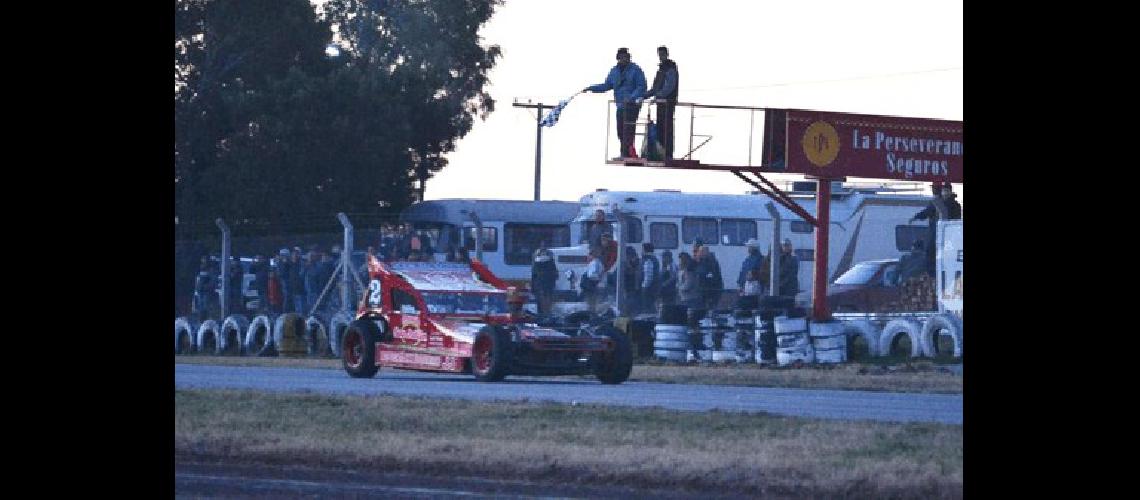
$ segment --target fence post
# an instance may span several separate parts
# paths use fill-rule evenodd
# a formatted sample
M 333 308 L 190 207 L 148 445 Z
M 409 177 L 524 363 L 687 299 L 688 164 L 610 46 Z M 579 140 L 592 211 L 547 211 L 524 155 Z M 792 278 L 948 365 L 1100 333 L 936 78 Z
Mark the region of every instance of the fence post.
M 343 285 L 341 292 L 341 303 L 343 311 L 351 313 L 350 297 L 351 293 L 353 268 L 351 258 L 353 250 L 353 226 L 345 213 L 341 212 L 336 216 L 344 228 L 344 238 L 342 254 L 342 263 Z
M 227 316 L 229 281 L 229 264 L 231 249 L 231 231 L 222 218 L 218 218 L 214 221 L 221 231 L 222 235 L 221 266 L 221 273 L 220 277 L 221 281 L 220 311 L 221 317 L 219 321 L 223 320 Z

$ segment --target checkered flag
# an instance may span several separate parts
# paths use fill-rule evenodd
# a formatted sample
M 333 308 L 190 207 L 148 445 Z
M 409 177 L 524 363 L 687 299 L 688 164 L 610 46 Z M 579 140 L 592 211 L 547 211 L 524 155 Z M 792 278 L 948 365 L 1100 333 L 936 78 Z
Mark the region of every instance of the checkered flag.
M 562 100 L 541 120 L 540 124 L 541 126 L 550 127 L 554 126 L 557 122 L 563 109 L 565 108 L 572 99 L 582 92 L 578 92 L 567 99 Z

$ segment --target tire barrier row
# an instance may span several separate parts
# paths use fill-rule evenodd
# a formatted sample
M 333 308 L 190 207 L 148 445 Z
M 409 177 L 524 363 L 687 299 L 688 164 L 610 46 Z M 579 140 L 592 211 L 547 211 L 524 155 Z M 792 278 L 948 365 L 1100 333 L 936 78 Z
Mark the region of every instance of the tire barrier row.
M 662 308 L 660 320 L 654 327 L 653 356 L 660 361 L 676 363 L 696 361 L 718 363 L 753 363 L 783 366 L 811 363 L 836 364 L 847 362 L 853 349 L 852 342 L 858 340 L 866 345 L 868 356 L 888 356 L 902 348 L 913 358 L 950 355 L 954 358 L 962 357 L 962 322 L 957 316 L 950 314 L 937 314 L 923 321 L 913 318 L 897 318 L 878 324 L 866 319 L 819 322 L 809 322 L 802 311 L 761 309 L 756 311 L 712 311 L 695 321 L 685 314 L 683 305 Z M 939 352 L 938 338 L 942 335 L 952 338 L 952 352 Z M 903 338 L 909 343 L 909 350 L 902 346 Z M 694 321 L 697 328 L 687 327 Z
M 228 315 L 220 324 L 215 320 L 205 320 L 199 324 L 186 317 L 180 317 L 175 319 L 174 348 L 176 355 L 196 354 L 230 356 L 339 357 L 340 344 L 348 325 L 353 319 L 351 313 L 339 312 L 327 322 L 315 314 L 306 318 L 294 313 L 275 315 L 258 315 L 249 320 L 243 315 Z

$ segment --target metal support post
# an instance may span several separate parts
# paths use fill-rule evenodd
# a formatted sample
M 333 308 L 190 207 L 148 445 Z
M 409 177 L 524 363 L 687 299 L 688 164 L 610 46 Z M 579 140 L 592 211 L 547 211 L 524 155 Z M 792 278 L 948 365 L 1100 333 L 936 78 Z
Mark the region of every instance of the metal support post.
M 218 218 L 214 221 L 222 232 L 221 273 L 220 277 L 221 283 L 220 312 L 221 316 L 220 321 L 226 317 L 228 312 L 229 278 L 229 264 L 231 249 L 231 234 L 230 230 L 222 218 Z M 239 288 L 242 285 L 238 284 Z
M 345 213 L 341 212 L 336 215 L 344 229 L 343 248 L 341 257 L 342 263 L 341 270 L 343 274 L 343 286 L 341 292 L 341 310 L 347 312 L 352 313 L 350 301 L 353 271 L 351 258 L 353 250 L 353 226 Z
M 813 305 L 812 317 L 813 321 L 824 321 L 830 316 L 826 295 L 828 276 L 828 239 L 831 186 L 832 179 L 820 178 L 817 183 L 816 219 L 818 223 L 815 229 L 815 245 L 812 301 Z

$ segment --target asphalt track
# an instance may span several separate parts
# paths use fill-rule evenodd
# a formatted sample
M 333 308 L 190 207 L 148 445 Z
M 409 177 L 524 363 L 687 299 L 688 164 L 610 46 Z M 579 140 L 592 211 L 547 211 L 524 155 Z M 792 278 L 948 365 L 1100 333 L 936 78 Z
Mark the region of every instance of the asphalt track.
M 175 364 L 175 387 L 185 389 L 244 389 L 278 392 L 303 392 L 333 395 L 397 395 L 478 400 L 539 401 L 663 408 L 690 411 L 722 411 L 763 412 L 780 415 L 829 419 L 898 422 L 931 422 L 961 425 L 963 421 L 963 400 L 961 394 L 931 394 L 673 384 L 628 381 L 617 386 L 603 385 L 595 380 L 575 377 L 510 377 L 499 383 L 479 383 L 469 375 L 440 374 L 383 369 L 372 379 L 352 379 L 343 370 L 321 369 L 249 367 Z

